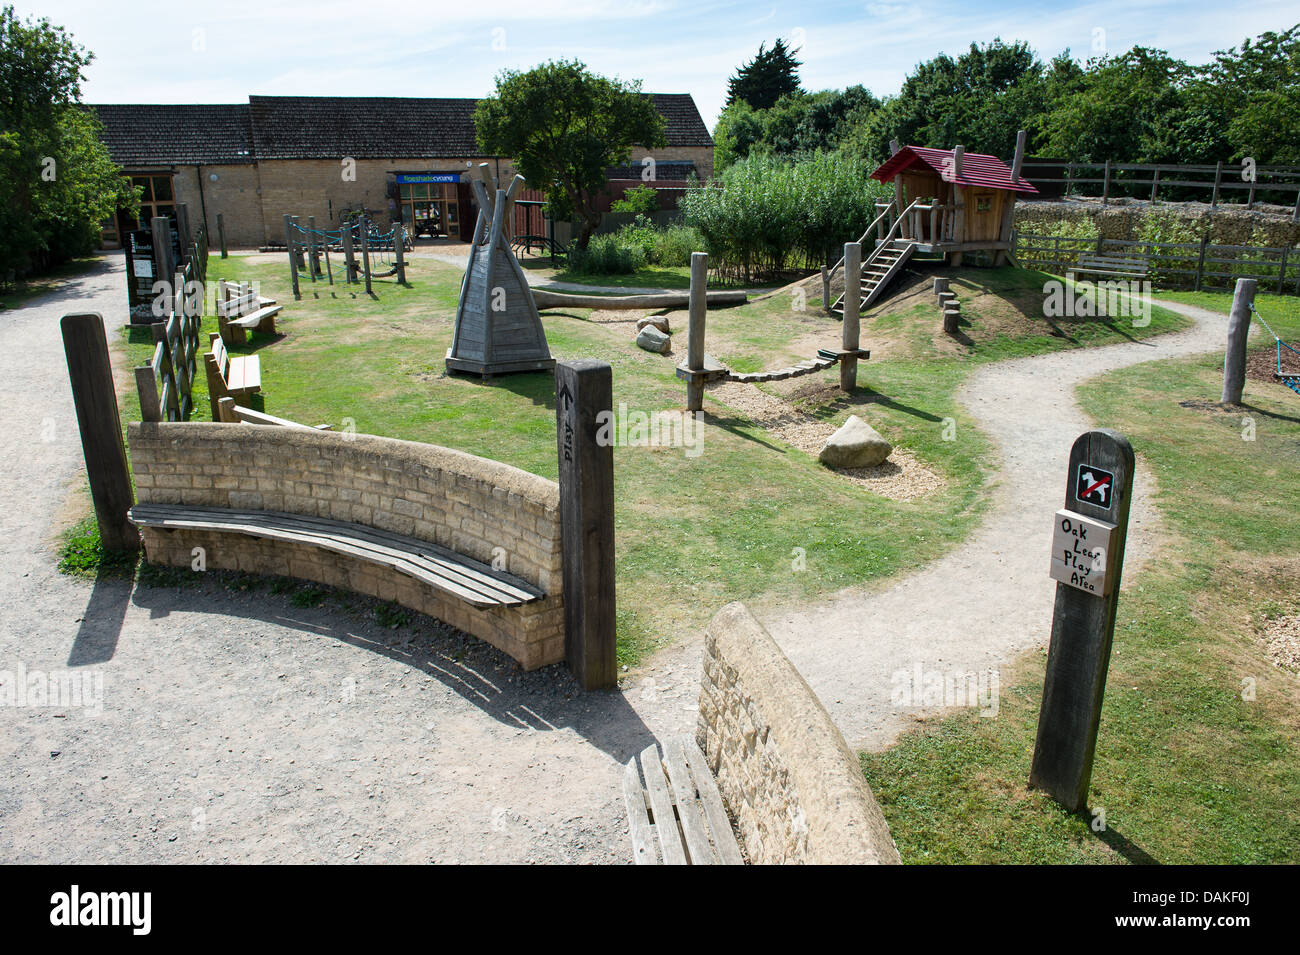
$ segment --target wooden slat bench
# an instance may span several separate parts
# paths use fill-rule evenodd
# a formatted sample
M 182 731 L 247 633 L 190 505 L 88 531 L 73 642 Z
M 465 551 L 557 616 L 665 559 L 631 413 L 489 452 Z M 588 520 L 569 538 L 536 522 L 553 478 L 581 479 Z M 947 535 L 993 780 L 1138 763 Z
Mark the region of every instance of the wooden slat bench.
M 220 398 L 229 397 L 238 400 L 244 400 L 260 390 L 260 360 L 258 356 L 229 356 L 220 335 L 210 332 L 211 351 L 204 356 L 213 421 L 221 421 Z
M 663 743 L 663 759 L 653 744 L 641 752 L 640 761 L 645 780 L 643 789 L 635 757 L 626 764 L 622 783 L 635 862 L 639 864 L 743 864 L 743 859 L 715 781 L 704 757 L 693 739 L 681 736 Z
M 479 608 L 515 606 L 543 598 L 543 592 L 523 580 L 435 544 L 360 524 L 282 512 L 161 504 L 137 504 L 128 511 L 128 519 L 137 526 L 168 530 L 192 530 L 215 531 L 314 546 L 394 569 Z
M 223 280 L 218 283 L 218 291 L 216 303 L 216 314 L 221 337 L 229 344 L 244 344 L 249 330 L 267 334 L 276 334 L 275 316 L 283 309 L 271 299 L 260 297 L 250 283 L 228 283 Z
M 1116 277 L 1144 279 L 1149 275 L 1149 264 L 1144 258 L 1127 256 L 1080 256 L 1079 263 L 1067 270 L 1067 277 L 1073 282 L 1075 274 L 1092 274 Z

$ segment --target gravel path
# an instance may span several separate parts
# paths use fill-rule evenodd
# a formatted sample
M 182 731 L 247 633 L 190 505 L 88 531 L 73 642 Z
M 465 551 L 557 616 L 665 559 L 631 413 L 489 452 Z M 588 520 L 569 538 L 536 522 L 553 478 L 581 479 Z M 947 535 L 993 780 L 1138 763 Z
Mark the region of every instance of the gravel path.
M 1050 515 L 1063 504 L 1064 474 L 1071 444 L 1090 424 L 1073 398 L 1078 383 L 1117 368 L 1154 360 L 1221 350 L 1226 340 L 1226 316 L 1190 306 L 1161 301 L 1161 305 L 1192 318 L 1196 325 L 1184 331 L 1138 342 L 1024 358 L 983 366 L 968 381 L 958 398 L 998 449 L 993 507 L 964 546 L 918 572 L 875 591 L 849 590 L 816 607 L 759 612 L 764 623 L 817 693 L 852 746 L 874 750 L 889 745 L 922 710 L 891 706 L 892 675 L 901 670 L 942 673 L 983 672 L 1010 664 L 1022 650 L 1047 645 L 1055 587 L 1047 572 Z M 1158 516 L 1151 501 L 1152 478 L 1139 459 L 1125 568 L 1131 573 L 1159 544 Z
M 0 315 L 0 443 L 6 462 L 0 505 L 5 517 L 0 552 L 0 671 L 75 675 L 102 681 L 102 713 L 89 706 L 0 706 L 0 861 L 8 862 L 532 862 L 630 862 L 620 784 L 622 764 L 652 740 L 693 726 L 698 649 L 652 664 L 629 692 L 581 694 L 561 667 L 523 675 L 507 656 L 423 617 L 401 630 L 382 629 L 373 619 L 373 602 L 351 596 L 351 613 L 334 603 L 300 609 L 285 595 L 229 590 L 217 576 L 198 587 L 154 588 L 72 579 L 57 573 L 49 530 L 84 483 L 84 470 L 57 320 L 68 311 L 101 311 L 113 342 L 125 318 L 123 260 L 115 255 L 59 291 Z

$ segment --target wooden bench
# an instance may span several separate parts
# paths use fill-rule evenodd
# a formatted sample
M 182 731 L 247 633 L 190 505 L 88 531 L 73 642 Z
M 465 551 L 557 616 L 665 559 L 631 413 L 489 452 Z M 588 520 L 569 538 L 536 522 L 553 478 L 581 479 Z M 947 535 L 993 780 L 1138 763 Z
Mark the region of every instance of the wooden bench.
M 204 356 L 213 421 L 221 421 L 220 399 L 229 397 L 238 400 L 244 400 L 260 390 L 260 361 L 258 356 L 229 356 L 220 335 L 216 333 L 210 333 L 211 351 Z
M 479 608 L 516 606 L 543 598 L 544 594 L 526 581 L 429 542 L 360 524 L 282 512 L 148 503 L 135 505 L 128 511 L 128 519 L 137 526 L 167 530 L 197 530 L 221 532 L 309 545 L 396 570 Z
M 653 743 L 641 753 L 640 761 L 645 783 L 643 788 L 635 757 L 626 764 L 622 785 L 635 863 L 640 864 L 743 864 L 743 859 L 717 786 L 704 756 L 691 737 L 669 739 L 663 745 L 663 758 Z
M 244 344 L 247 339 L 247 332 L 251 330 L 266 334 L 276 334 L 275 316 L 283 309 L 271 299 L 260 297 L 253 288 L 252 283 L 228 283 L 223 280 L 218 283 L 218 291 L 216 303 L 216 315 L 221 338 L 228 344 Z
M 310 426 L 238 405 L 233 398 L 226 397 L 219 399 L 220 421 L 226 423 L 245 423 L 258 425 L 284 427 L 303 430 L 333 431 L 333 427 L 329 424 Z
M 1124 256 L 1080 256 L 1078 264 L 1067 270 L 1067 278 L 1073 282 L 1075 274 L 1083 273 L 1118 277 L 1143 279 L 1148 276 L 1149 268 L 1148 261 L 1140 257 Z

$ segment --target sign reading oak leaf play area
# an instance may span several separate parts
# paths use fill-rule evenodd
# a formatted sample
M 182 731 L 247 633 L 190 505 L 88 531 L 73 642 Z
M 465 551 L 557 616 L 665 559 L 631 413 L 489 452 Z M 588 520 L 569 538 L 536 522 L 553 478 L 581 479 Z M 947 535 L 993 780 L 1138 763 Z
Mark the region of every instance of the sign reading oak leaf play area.
M 1110 593 L 1113 576 L 1107 573 L 1106 559 L 1112 548 L 1116 527 L 1112 524 L 1084 516 L 1065 508 L 1055 512 L 1051 558 L 1050 575 L 1053 579 L 1095 595 L 1104 596 Z

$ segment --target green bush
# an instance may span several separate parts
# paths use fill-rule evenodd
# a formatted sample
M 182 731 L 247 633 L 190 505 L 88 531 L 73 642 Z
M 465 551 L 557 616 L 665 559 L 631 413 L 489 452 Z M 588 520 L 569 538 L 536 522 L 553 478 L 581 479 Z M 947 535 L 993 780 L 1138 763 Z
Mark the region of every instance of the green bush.
M 629 188 L 625 190 L 623 198 L 611 203 L 611 211 L 616 212 L 629 212 L 641 215 L 649 215 L 658 210 L 658 191 L 647 185 L 642 185 Z
M 575 249 L 570 253 L 571 267 L 578 273 L 607 275 L 620 274 L 631 274 L 645 267 L 647 260 L 644 248 L 635 245 L 631 246 L 621 244 L 617 234 L 607 234 L 593 237 L 586 251 Z

